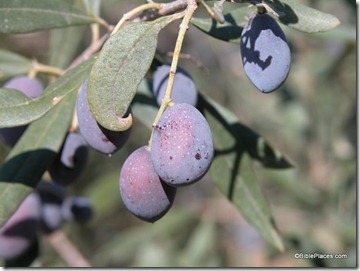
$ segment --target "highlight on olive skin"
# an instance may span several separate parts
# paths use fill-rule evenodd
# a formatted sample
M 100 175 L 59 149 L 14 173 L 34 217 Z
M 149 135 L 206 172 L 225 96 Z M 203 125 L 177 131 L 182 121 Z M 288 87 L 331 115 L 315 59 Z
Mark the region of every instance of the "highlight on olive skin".
M 4 84 L 2 88 L 8 88 L 15 89 L 23 93 L 29 98 L 33 99 L 38 97 L 43 93 L 44 87 L 40 80 L 36 78 L 32 78 L 27 76 L 16 76 L 11 79 Z M 20 126 L 8 128 L 4 128 L 0 129 L 0 134 L 6 144 L 12 147 L 16 144 L 27 128 L 27 124 L 23 126 Z
M 94 149 L 102 153 L 107 154 L 112 154 L 117 151 L 124 146 L 127 141 L 129 137 L 131 132 L 131 128 L 125 131 L 112 131 L 105 128 L 98 123 L 90 109 L 87 96 L 87 81 L 83 85 L 78 98 L 76 108 L 79 127 L 81 133 L 85 139 L 88 144 Z M 130 109 L 129 111 L 127 114 L 130 114 Z
M 136 216 L 141 219 L 148 222 L 154 222 L 156 221 L 165 215 L 172 205 L 176 194 L 176 188 L 169 186 L 162 181 L 157 174 L 150 159 L 150 154 L 146 146 L 143 146 L 132 153 L 126 160 L 122 167 L 119 180 L 119 184 L 121 197 L 124 204 L 129 211 Z
M 163 181 L 172 186 L 181 186 L 191 184 L 201 179 L 207 172 L 213 160 L 214 152 L 213 140 L 210 128 L 204 116 L 194 107 L 185 103 L 180 103 L 168 107 L 159 120 L 154 128 L 154 133 L 152 138 L 151 151 L 151 160 L 157 173 Z
M 197 106 L 198 96 L 198 92 L 195 84 L 189 73 L 182 68 L 178 66 L 175 75 L 171 98 L 174 102 L 179 103 L 187 103 L 193 106 Z M 170 66 L 169 64 L 163 64 L 157 68 L 154 74 L 152 89 L 153 93 L 156 98 L 158 105 L 161 105 L 163 97 L 164 97 L 169 80 Z
M 241 36 L 241 41 L 240 45 L 243 65 L 246 74 L 255 87 L 265 93 L 269 93 L 279 88 L 286 80 L 290 70 L 291 62 L 291 55 L 289 46 L 284 33 L 275 20 L 269 15 L 265 13 L 257 14 L 251 18 L 243 29 Z

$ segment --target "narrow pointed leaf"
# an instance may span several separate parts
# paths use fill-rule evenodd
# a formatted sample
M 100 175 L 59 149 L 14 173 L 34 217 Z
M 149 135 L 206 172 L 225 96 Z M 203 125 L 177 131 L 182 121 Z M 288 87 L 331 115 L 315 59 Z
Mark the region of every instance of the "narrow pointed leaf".
M 323 32 L 328 31 L 338 26 L 340 23 L 339 19 L 333 15 L 323 12 L 301 4 L 296 0 L 278 0 L 272 1 L 266 0 L 266 3 L 276 12 L 280 15 L 278 18 L 279 22 L 297 30 L 309 33 Z
M 7 103 L 6 100 L 2 100 L 5 102 L 0 102 L 0 128 L 18 126 L 26 124 L 38 119 L 46 113 L 69 94 L 77 90 L 80 86 L 87 78 L 95 58 L 91 58 L 80 65 L 70 70 L 57 80 L 48 86 L 40 97 L 32 100 L 17 100 L 18 102 Z
M 126 113 L 131 102 L 141 81 L 144 77 L 148 70 L 154 57 L 157 45 L 157 38 L 159 31 L 171 22 L 178 18 L 178 15 L 163 17 L 152 22 L 129 23 L 108 39 L 101 51 L 97 60 L 94 65 L 90 75 L 88 86 L 88 96 L 90 108 L 98 122 L 107 129 L 121 131 L 129 128 L 129 122 L 124 120 L 122 117 Z
M 20 103 L 26 103 L 30 101 L 32 99 L 29 99 L 26 95 L 19 91 L 15 89 L 1 88 L 0 89 L 0 107 L 8 106 L 12 106 L 16 105 Z M 1 118 L 0 120 L 0 124 L 2 122 Z
M 0 16 L 1 20 L 0 29 L 0 33 L 23 33 L 55 28 L 65 27 L 75 25 L 97 23 L 96 17 L 85 14 L 83 11 L 74 7 L 66 1 L 60 0 L 42 1 L 44 0 L 0 0 Z
M 284 248 L 281 238 L 276 229 L 269 205 L 260 187 L 255 173 L 252 167 L 251 161 L 246 142 L 249 135 L 241 133 L 237 126 L 241 125 L 233 114 L 215 102 L 207 98 L 202 98 L 200 103 L 204 104 L 204 111 L 211 128 L 214 140 L 215 150 L 215 157 L 210 172 L 213 181 L 224 194 L 239 210 L 246 220 L 258 230 L 269 243 L 273 245 L 283 252 Z M 256 136 L 253 140 L 257 141 Z
M 0 227 L 5 223 L 25 198 L 34 188 L 61 147 L 64 138 L 69 128 L 73 115 L 76 96 L 76 92 L 74 92 L 65 98 L 44 117 L 31 124 L 14 148 L 13 148 L 0 168 Z

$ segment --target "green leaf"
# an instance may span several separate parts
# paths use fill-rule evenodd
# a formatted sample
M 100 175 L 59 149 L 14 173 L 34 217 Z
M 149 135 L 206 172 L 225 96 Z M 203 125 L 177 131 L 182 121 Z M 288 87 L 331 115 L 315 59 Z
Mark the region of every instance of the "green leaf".
M 207 18 L 202 18 L 194 17 L 191 19 L 191 23 L 202 31 L 211 36 L 215 38 L 229 42 L 236 43 L 240 43 L 240 39 L 243 28 L 247 22 L 245 17 L 248 15 L 248 11 L 247 7 L 241 7 L 232 10 L 228 13 L 224 13 L 224 17 L 225 21 L 223 24 L 218 23 L 217 21 L 209 17 Z M 235 5 L 239 7 L 239 4 Z
M 205 267 L 201 265 L 205 262 L 205 265 L 210 267 L 211 261 L 209 261 L 209 256 L 212 248 L 216 247 L 216 226 L 213 220 L 200 220 L 199 224 L 195 228 L 188 239 L 187 244 L 181 252 L 180 259 L 181 266 L 186 267 Z
M 324 32 L 313 34 L 309 34 L 309 36 L 318 38 L 331 40 L 342 41 L 350 43 L 355 45 L 357 41 L 356 28 L 355 26 L 340 26 L 328 32 Z
M 65 98 L 46 115 L 42 118 L 31 124 L 14 148 L 13 148 L 0 168 L 0 227 L 5 223 L 25 198 L 35 187 L 61 147 L 64 138 L 69 128 L 72 118 L 74 110 L 74 105 L 77 93 L 75 92 Z
M 209 172 L 214 182 L 224 194 L 240 211 L 246 220 L 258 230 L 269 243 L 273 245 L 283 252 L 284 248 L 281 238 L 276 229 L 269 205 L 259 186 L 256 174 L 253 170 L 247 145 L 245 142 L 249 140 L 249 135 L 241 133 L 239 126 L 243 127 L 238 121 L 236 117 L 230 112 L 215 102 L 209 99 L 201 98 L 201 102 L 203 105 L 203 110 L 211 128 L 214 140 L 215 150 L 215 157 Z M 261 158 L 266 159 L 266 154 Z M 256 136 L 253 140 L 259 140 Z
M 180 17 L 176 14 L 158 19 L 152 22 L 129 23 L 108 39 L 100 53 L 98 59 L 95 63 L 91 72 L 88 87 L 88 96 L 90 108 L 98 122 L 107 129 L 119 131 L 128 129 L 131 124 L 128 117 L 127 119 L 122 118 L 127 111 L 130 104 L 142 79 L 143 79 L 149 68 L 154 57 L 157 45 L 157 38 L 159 31 L 172 21 Z
M 91 14 L 98 15 L 100 14 L 101 0 L 82 0 L 84 5 L 85 6 L 87 11 Z
M 65 68 L 69 65 L 76 55 L 79 46 L 83 39 L 84 33 L 84 26 L 75 26 L 73 27 L 69 27 L 62 29 L 52 29 L 50 32 L 50 57 L 49 64 L 61 68 Z
M 70 70 L 47 87 L 42 95 L 38 98 L 30 100 L 24 100 L 18 99 L 17 102 L 7 103 L 7 98 L 0 103 L 0 128 L 18 126 L 27 124 L 41 117 L 68 95 L 73 92 L 75 92 L 86 79 L 95 60 L 95 58 L 91 58 L 80 65 Z
M 28 73 L 31 68 L 31 60 L 27 58 L 12 52 L 5 50 L 0 49 L 0 80 L 5 80 L 14 76 Z
M 269 168 L 273 168 L 284 169 L 292 167 L 291 163 L 277 150 L 270 145 L 265 139 L 246 126 L 240 123 L 237 117 L 233 113 L 222 106 L 215 101 L 200 94 L 199 104 L 205 108 L 209 112 L 216 117 L 217 121 L 222 124 L 228 133 L 221 135 L 227 138 L 218 137 L 219 143 L 222 146 L 226 141 L 228 145 L 227 148 L 229 150 L 233 149 L 237 146 L 239 146 L 253 159 L 261 163 L 262 166 Z
M 80 10 L 74 7 L 66 1 L 58 0 L 45 1 L 41 0 L 0 0 L 0 16 L 1 20 L 0 29 L 0 33 L 23 33 L 55 28 L 65 27 L 75 25 L 97 23 L 96 17 L 85 14 Z
M 30 101 L 31 99 L 26 96 L 25 94 L 15 89 L 4 88 L 0 88 L 0 107 L 9 106 L 14 106 L 20 103 L 26 103 Z
M 294 29 L 308 33 L 312 33 L 328 31 L 338 26 L 340 23 L 339 19 L 332 15 L 309 7 L 301 4 L 296 0 L 266 0 L 265 2 L 276 12 L 280 15 L 278 19 L 281 23 L 286 25 Z

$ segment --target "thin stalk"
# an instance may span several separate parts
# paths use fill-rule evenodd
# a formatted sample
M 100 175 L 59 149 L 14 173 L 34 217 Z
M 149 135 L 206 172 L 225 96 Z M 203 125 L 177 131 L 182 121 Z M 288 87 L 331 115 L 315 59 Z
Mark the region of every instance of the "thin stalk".
M 49 74 L 54 75 L 59 77 L 63 75 L 64 74 L 64 70 L 61 69 L 53 66 L 45 65 L 40 63 L 35 59 L 33 59 L 32 62 L 32 67 L 28 75 L 30 77 L 36 77 L 36 75 L 40 72 Z
M 179 27 L 180 28 L 176 42 L 174 53 L 170 69 L 169 78 L 166 90 L 160 107 L 156 117 L 153 123 L 153 127 L 151 135 L 149 142 L 149 146 L 148 149 L 151 150 L 151 144 L 155 126 L 165 110 L 166 110 L 167 106 L 171 106 L 173 103 L 171 98 L 175 76 L 180 55 L 182 46 L 187 29 L 188 31 L 190 21 L 193 15 L 197 8 L 197 4 L 195 0 L 191 0 L 188 4 L 182 21 Z
M 124 14 L 123 17 L 122 17 L 114 28 L 111 34 L 112 35 L 119 31 L 119 30 L 125 23 L 127 21 L 133 17 L 147 10 L 151 9 L 155 9 L 159 10 L 161 8 L 161 4 L 157 3 L 149 3 L 142 5 Z

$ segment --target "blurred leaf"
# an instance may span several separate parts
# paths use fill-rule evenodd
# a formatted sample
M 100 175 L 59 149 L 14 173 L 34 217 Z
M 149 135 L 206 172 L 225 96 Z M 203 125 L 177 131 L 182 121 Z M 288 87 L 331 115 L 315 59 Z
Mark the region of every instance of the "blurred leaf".
M 17 75 L 25 74 L 29 72 L 31 68 L 31 60 L 27 58 L 12 52 L 5 50 L 0 49 L 0 80 L 4 80 Z
M 82 0 L 86 9 L 88 13 L 93 14 L 98 16 L 100 13 L 101 0 Z
M 79 46 L 83 39 L 84 34 L 84 30 L 85 30 L 83 26 L 75 26 L 73 27 L 69 27 L 61 29 L 52 29 L 50 32 L 50 57 L 49 64 L 61 68 L 65 69 L 69 65 L 76 55 Z
M 90 108 L 98 122 L 107 129 L 121 131 L 129 128 L 129 120 L 121 118 L 127 111 L 139 85 L 149 68 L 154 57 L 157 45 L 157 36 L 160 30 L 173 21 L 179 18 L 178 14 L 176 15 L 166 16 L 151 22 L 129 23 L 108 39 L 100 53 L 98 60 L 95 63 L 90 75 L 88 86 L 88 96 Z
M 60 0 L 42 1 L 44 0 L 0 0 L 0 17 L 2 21 L 0 25 L 0 33 L 24 33 L 47 29 L 65 27 L 75 25 L 96 23 L 97 21 L 94 16 L 90 16 L 69 4 L 68 2 Z
M 102 244 L 102 245 L 96 252 L 94 256 L 94 262 L 97 262 L 101 266 L 108 265 L 112 263 L 117 264 L 117 265 L 132 258 L 144 242 L 148 242 L 154 239 L 159 242 L 161 238 L 172 237 L 178 232 L 182 232 L 184 228 L 187 228 L 196 218 L 196 214 L 189 208 L 183 210 L 179 209 L 173 209 L 167 213 L 165 217 L 158 221 L 153 224 L 146 223 L 141 226 L 132 227 L 122 231 L 107 242 Z
M 188 267 L 210 267 L 213 262 L 213 256 L 210 262 L 209 255 L 212 249 L 216 247 L 216 231 L 215 222 L 208 220 L 201 220 L 200 222 L 193 231 L 191 235 L 188 239 L 188 241 L 186 245 L 182 251 L 180 257 L 180 262 L 181 266 Z
M 119 203 L 120 199 L 119 200 L 120 194 L 114 192 L 114 187 L 117 187 L 119 182 L 119 172 L 113 170 L 106 173 L 102 172 L 103 174 L 93 180 L 91 184 L 87 187 L 85 191 L 83 191 L 84 196 L 88 197 L 94 204 L 95 211 L 93 212 L 97 214 L 96 218 L 100 221 L 105 217 L 111 212 L 113 212 L 114 204 Z M 106 198 L 106 200 L 103 199 Z
M 73 92 L 64 99 L 47 114 L 42 118 L 31 124 L 14 148 L 13 148 L 0 168 L 0 227 L 5 223 L 25 198 L 35 187 L 61 147 L 64 138 L 68 130 L 72 119 L 75 101 L 77 92 Z
M 340 26 L 328 32 L 317 33 L 310 36 L 313 37 L 331 40 L 342 41 L 348 42 L 354 44 L 357 42 L 356 27 L 346 26 Z
M 239 126 L 244 128 L 238 121 L 235 116 L 215 102 L 208 99 L 207 101 L 201 99 L 204 105 L 205 115 L 210 125 L 214 139 L 215 151 L 215 157 L 209 172 L 214 182 L 224 194 L 240 211 L 246 220 L 258 230 L 269 243 L 273 245 L 280 251 L 284 251 L 284 247 L 281 238 L 276 229 L 269 205 L 259 186 L 257 178 L 248 155 L 246 153 L 249 146 L 246 142 L 250 139 L 249 135 L 241 133 Z M 266 162 L 266 151 L 260 157 Z M 251 140 L 257 141 L 260 138 L 253 133 L 255 137 Z M 273 158 L 270 155 L 270 162 Z
M 87 78 L 95 58 L 91 58 L 78 66 L 70 70 L 46 88 L 44 92 L 39 98 L 28 100 L 18 99 L 19 95 L 12 103 L 0 102 L 0 127 L 12 127 L 27 124 L 41 117 L 51 109 L 55 105 L 71 93 L 76 91 Z M 11 94 L 12 99 L 15 99 L 13 91 L 6 91 Z
M 339 25 L 340 23 L 339 19 L 332 15 L 309 7 L 301 4 L 296 0 L 266 0 L 265 2 L 276 12 L 279 14 L 279 18 L 277 18 L 280 22 L 294 29 L 305 32 L 310 33 L 329 31 Z
M 194 17 L 191 19 L 191 23 L 202 31 L 215 38 L 229 42 L 236 43 L 240 43 L 240 39 L 243 28 L 247 22 L 245 17 L 248 15 L 248 11 L 246 7 L 244 7 L 235 9 L 228 13 L 224 14 L 225 21 L 222 25 L 215 20 L 209 17 L 207 18 L 200 18 Z

